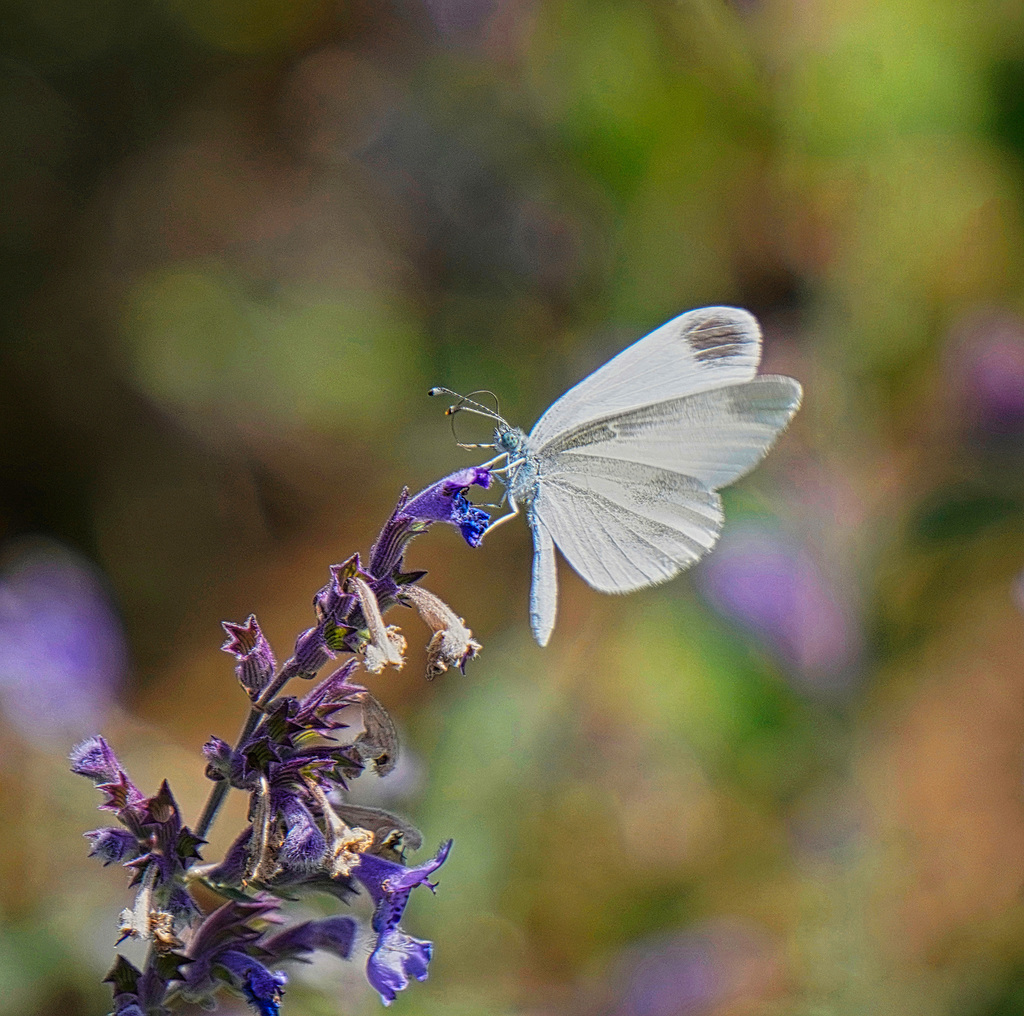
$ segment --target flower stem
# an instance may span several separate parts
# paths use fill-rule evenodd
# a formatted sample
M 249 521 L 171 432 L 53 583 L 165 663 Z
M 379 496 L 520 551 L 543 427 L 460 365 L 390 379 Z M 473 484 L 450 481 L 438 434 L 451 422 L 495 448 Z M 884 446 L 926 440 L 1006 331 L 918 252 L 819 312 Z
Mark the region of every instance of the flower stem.
M 214 783 L 201 815 L 194 831 L 197 836 L 205 838 L 231 786 L 227 780 L 222 779 Z M 253 731 L 263 714 L 261 710 L 253 708 L 250 712 L 236 742 L 236 750 Z

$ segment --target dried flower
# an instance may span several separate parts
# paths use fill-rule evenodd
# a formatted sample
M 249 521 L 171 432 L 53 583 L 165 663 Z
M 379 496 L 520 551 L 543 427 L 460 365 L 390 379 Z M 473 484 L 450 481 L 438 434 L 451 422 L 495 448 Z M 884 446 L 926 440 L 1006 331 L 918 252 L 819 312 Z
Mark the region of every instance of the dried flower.
M 481 647 L 472 637 L 472 632 L 465 625 L 464 620 L 436 595 L 419 586 L 410 586 L 402 591 L 402 598 L 415 607 L 423 620 L 435 633 L 427 647 L 427 679 L 431 680 L 443 673 L 451 666 L 456 666 L 464 673 L 466 662 L 476 656 Z
M 378 674 L 388 665 L 401 669 L 404 664 L 405 640 L 401 635 L 397 626 L 385 626 L 376 597 L 368 584 L 362 578 L 353 578 L 352 584 L 362 610 L 369 638 L 363 648 L 366 669 L 371 673 Z

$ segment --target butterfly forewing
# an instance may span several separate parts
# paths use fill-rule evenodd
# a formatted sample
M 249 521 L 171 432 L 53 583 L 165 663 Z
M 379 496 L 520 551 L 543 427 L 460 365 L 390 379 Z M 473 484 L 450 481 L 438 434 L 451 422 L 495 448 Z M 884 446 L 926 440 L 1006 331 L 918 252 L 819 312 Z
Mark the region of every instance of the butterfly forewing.
M 752 379 L 760 362 L 761 334 L 756 318 L 742 309 L 726 307 L 709 307 L 684 313 L 630 346 L 563 395 L 541 416 L 530 435 L 532 447 L 538 448 L 567 431 L 593 420 L 648 404 Z

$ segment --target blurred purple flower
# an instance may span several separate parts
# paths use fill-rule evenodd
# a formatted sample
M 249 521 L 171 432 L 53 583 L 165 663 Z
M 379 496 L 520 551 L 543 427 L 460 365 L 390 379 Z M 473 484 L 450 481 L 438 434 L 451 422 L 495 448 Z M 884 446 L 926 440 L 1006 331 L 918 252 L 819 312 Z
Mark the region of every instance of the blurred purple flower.
M 486 59 L 503 63 L 515 59 L 528 43 L 535 21 L 536 0 L 421 0 L 436 30 L 439 41 L 448 47 L 472 50 Z
M 772 945 L 766 933 L 758 927 L 731 920 L 719 920 L 670 936 L 653 938 L 629 949 L 621 957 L 609 979 L 611 997 L 598 1007 L 603 1016 L 689 1016 L 709 1012 L 740 993 L 767 988 L 773 976 Z
M 949 360 L 951 384 L 963 402 L 963 410 L 970 424 L 991 436 L 1024 436 L 1024 320 L 1003 311 L 976 314 L 964 320 L 954 329 Z
M 439 32 L 446 37 L 468 35 L 481 31 L 500 5 L 500 0 L 423 0 L 424 5 Z
M 717 613 L 760 638 L 771 648 L 805 690 L 834 694 L 847 691 L 860 647 L 860 638 L 850 603 L 828 579 L 805 547 L 799 542 L 766 525 L 740 524 L 727 529 L 721 543 L 698 574 L 697 583 L 703 597 Z
M 88 561 L 56 542 L 41 539 L 21 541 L 6 548 L 5 563 L 0 571 L 0 706 L 8 719 L 28 737 L 61 740 L 74 739 L 100 726 L 125 673 L 127 654 L 122 626 L 101 578 Z

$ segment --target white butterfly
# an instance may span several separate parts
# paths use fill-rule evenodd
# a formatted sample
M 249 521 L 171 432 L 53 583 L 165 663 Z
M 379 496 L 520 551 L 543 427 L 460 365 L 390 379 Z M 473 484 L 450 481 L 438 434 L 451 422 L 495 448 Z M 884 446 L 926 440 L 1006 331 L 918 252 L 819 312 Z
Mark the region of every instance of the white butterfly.
M 761 331 L 754 316 L 738 308 L 710 307 L 683 313 L 626 349 L 556 400 L 527 435 L 487 408 L 464 398 L 448 411 L 478 411 L 497 420 L 493 447 L 501 453 L 485 466 L 506 465 L 493 471 L 503 476 L 511 512 L 490 524 L 487 533 L 524 509 L 535 542 L 530 610 L 532 631 L 539 645 L 546 646 L 554 626 L 557 602 L 555 545 L 586 583 L 603 592 L 623 593 L 666 581 L 697 561 L 716 544 L 724 520 L 719 490 L 747 473 L 766 453 L 800 406 L 802 391 L 799 382 L 786 376 L 756 375 L 761 353 Z

